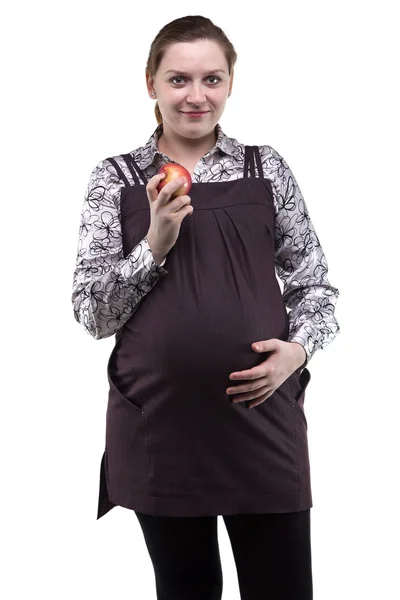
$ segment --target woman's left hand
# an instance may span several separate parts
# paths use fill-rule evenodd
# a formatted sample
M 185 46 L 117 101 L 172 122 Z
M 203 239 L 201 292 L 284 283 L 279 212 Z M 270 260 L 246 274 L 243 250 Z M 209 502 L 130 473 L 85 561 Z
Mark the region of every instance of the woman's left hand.
M 256 400 L 249 404 L 248 408 L 252 408 L 262 403 L 273 394 L 276 389 L 297 369 L 302 366 L 306 358 L 305 348 L 297 342 L 287 342 L 274 338 L 268 340 L 252 343 L 252 349 L 256 352 L 262 353 L 269 352 L 273 352 L 265 361 L 253 368 L 243 371 L 230 373 L 230 380 L 246 380 L 245 383 L 228 388 L 225 392 L 229 395 L 233 394 L 232 403 L 247 401 L 252 399 Z

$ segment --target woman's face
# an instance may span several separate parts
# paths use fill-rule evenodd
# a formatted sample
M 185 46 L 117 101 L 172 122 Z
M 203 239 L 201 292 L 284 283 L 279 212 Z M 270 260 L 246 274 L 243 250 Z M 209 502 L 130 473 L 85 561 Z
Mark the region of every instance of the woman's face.
M 208 40 L 197 40 L 189 43 L 175 43 L 167 49 L 155 77 L 151 78 L 146 74 L 149 96 L 154 99 L 151 93 L 155 91 L 161 113 L 163 117 L 163 126 L 184 137 L 202 137 L 214 129 L 224 109 L 226 101 L 232 85 L 233 73 L 229 76 L 227 62 L 223 51 L 216 42 Z M 185 113 L 190 111 L 208 111 L 203 117 L 192 118 Z

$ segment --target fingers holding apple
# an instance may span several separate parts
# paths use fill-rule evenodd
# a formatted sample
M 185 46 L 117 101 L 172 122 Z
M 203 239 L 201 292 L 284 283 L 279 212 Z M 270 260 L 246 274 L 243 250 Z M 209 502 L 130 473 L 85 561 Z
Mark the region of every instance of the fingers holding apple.
M 147 183 L 146 188 L 147 195 L 150 202 L 151 203 L 155 202 L 158 198 L 158 186 L 161 180 L 166 177 L 165 173 L 160 174 L 158 172 L 157 174 L 150 178 Z
M 166 183 L 160 187 L 160 185 L 166 177 L 166 173 L 158 173 L 148 180 L 146 187 L 147 194 L 150 204 L 154 204 L 158 200 L 158 204 L 164 206 L 169 203 L 172 198 L 172 194 L 184 185 L 185 185 L 186 179 L 175 179 Z

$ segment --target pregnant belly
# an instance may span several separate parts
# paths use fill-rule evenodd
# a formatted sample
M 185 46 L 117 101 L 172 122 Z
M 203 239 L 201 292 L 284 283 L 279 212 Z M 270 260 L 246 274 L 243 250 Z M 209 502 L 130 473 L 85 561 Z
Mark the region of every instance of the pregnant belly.
M 149 305 L 143 305 L 124 328 L 112 362 L 113 371 L 122 391 L 127 395 L 155 393 L 163 386 L 202 390 L 218 387 L 223 394 L 229 382 L 229 373 L 254 367 L 267 357 L 254 352 L 251 347 L 252 342 L 270 338 L 287 339 L 288 331 L 288 319 L 283 303 L 281 310 L 272 314 L 261 302 L 244 304 L 236 302 L 218 303 L 212 300 L 201 305 L 195 305 L 190 309 L 184 305 L 162 310 Z

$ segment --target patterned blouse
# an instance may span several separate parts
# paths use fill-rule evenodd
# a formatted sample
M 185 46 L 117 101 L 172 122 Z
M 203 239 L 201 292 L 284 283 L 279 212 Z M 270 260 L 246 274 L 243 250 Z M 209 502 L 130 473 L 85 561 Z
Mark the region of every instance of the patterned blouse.
M 110 160 L 104 159 L 99 162 L 92 171 L 83 200 L 75 271 L 73 277 L 72 301 L 75 319 L 82 324 L 85 330 L 96 339 L 106 338 L 116 333 L 139 307 L 141 299 L 148 293 L 161 277 L 168 274 L 168 255 L 160 265 L 155 264 L 146 236 L 124 259 L 122 244 L 119 199 L 124 184 Z M 304 347 L 307 357 L 301 369 L 307 365 L 315 351 L 328 345 L 341 330 L 333 312 L 340 291 L 331 285 L 327 278 L 328 266 L 323 250 L 310 218 L 303 196 L 291 170 L 283 157 L 269 145 L 259 146 L 264 178 L 271 180 L 274 198 L 275 216 L 275 251 L 274 256 L 276 272 L 283 284 L 283 302 L 288 310 L 289 336 L 287 341 L 300 343 Z M 244 160 L 244 145 L 223 133 L 221 126 L 217 124 L 215 130 L 217 137 L 216 145 L 200 159 L 193 173 L 193 182 L 203 183 L 235 180 L 243 176 Z M 174 161 L 157 149 L 157 142 L 162 132 L 162 124 L 159 124 L 145 145 L 130 153 L 148 180 L 156 174 L 163 164 Z M 121 155 L 114 157 L 131 185 L 135 182 Z

